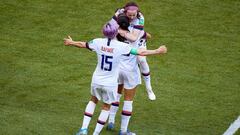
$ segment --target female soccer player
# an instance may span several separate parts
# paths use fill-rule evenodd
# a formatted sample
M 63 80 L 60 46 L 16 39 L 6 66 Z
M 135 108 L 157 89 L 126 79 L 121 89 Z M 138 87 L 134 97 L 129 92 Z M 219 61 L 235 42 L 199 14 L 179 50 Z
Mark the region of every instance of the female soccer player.
M 135 42 L 137 40 L 141 33 L 144 29 L 144 18 L 143 14 L 139 11 L 139 9 L 138 5 L 134 2 L 129 2 L 122 8 L 117 10 L 111 21 L 111 22 L 116 23 L 117 21 L 118 15 L 124 13 L 128 17 L 130 21 L 130 26 L 134 29 L 130 32 L 129 32 L 123 29 L 119 29 L 119 34 L 121 35 L 131 42 Z M 145 56 L 138 56 L 137 58 L 145 84 L 147 93 L 150 100 L 156 100 L 156 97 L 152 89 L 151 82 L 150 73 L 150 69 Z M 141 41 L 143 42 L 139 42 L 138 47 L 141 48 L 146 49 L 146 41 L 145 39 Z M 150 34 L 146 33 L 146 36 L 150 38 L 151 36 Z
M 109 115 L 109 111 L 111 103 L 116 100 L 117 88 L 118 85 L 117 80 L 119 72 L 119 61 L 122 55 L 134 54 L 132 55 L 149 55 L 165 53 L 167 47 L 161 46 L 155 50 L 143 50 L 131 48 L 128 44 L 123 43 L 116 40 L 115 37 L 118 32 L 118 27 L 107 23 L 103 29 L 103 33 L 106 38 L 98 38 L 89 42 L 75 41 L 74 42 L 70 36 L 64 39 L 64 44 L 67 46 L 73 46 L 81 48 L 87 48 L 92 51 L 95 51 L 97 54 L 98 63 L 92 77 L 91 88 L 91 99 L 87 105 L 85 111 L 82 126 L 77 134 L 78 135 L 87 135 L 88 131 L 88 127 L 96 106 L 99 100 L 103 101 L 102 109 L 100 114 L 93 134 L 98 135 L 101 131 Z
M 111 130 L 114 128 L 115 118 L 117 111 L 118 111 L 120 98 L 122 94 L 123 88 L 124 90 L 124 101 L 122 113 L 121 126 L 120 135 L 126 134 L 129 135 L 134 135 L 134 133 L 127 130 L 128 128 L 128 124 L 131 117 L 133 100 L 136 92 L 137 85 L 141 84 L 141 79 L 140 72 L 138 66 L 137 60 L 137 56 L 133 55 L 126 55 L 120 59 L 120 66 L 119 79 L 118 94 L 117 101 L 113 103 L 110 109 L 110 113 L 107 130 Z M 127 27 L 126 24 L 128 24 L 128 17 L 125 16 L 127 15 L 120 14 L 117 19 L 118 23 L 118 24 L 122 29 L 129 30 L 130 32 L 134 30 L 135 29 L 131 27 Z M 128 42 L 132 47 L 139 48 L 138 44 L 143 40 L 146 38 L 146 33 L 143 31 L 141 31 L 139 36 L 137 40 L 134 42 L 130 42 L 126 40 L 122 42 Z M 121 40 L 123 39 L 121 38 L 117 38 Z

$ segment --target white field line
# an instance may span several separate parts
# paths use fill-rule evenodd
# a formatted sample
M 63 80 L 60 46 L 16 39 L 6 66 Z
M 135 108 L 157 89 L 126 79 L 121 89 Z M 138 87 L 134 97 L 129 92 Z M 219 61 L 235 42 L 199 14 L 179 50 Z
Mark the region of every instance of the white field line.
M 229 127 L 225 132 L 223 135 L 234 135 L 234 134 L 240 127 L 240 116 L 238 116 L 238 117 Z

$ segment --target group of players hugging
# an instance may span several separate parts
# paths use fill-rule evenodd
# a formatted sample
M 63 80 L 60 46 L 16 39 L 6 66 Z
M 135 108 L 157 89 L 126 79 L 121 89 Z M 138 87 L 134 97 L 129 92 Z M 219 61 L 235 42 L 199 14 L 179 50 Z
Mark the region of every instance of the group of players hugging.
M 156 98 L 151 86 L 150 73 L 149 65 L 146 60 L 146 56 L 151 55 L 163 54 L 167 53 L 167 48 L 163 45 L 154 50 L 147 50 L 146 45 L 147 39 L 152 38 L 150 34 L 144 31 L 144 16 L 140 11 L 138 5 L 134 2 L 129 2 L 122 8 L 117 9 L 112 19 L 105 24 L 102 30 L 104 38 L 97 38 L 87 42 L 79 41 L 75 41 L 69 36 L 63 40 L 66 46 L 74 46 L 80 48 L 86 48 L 96 53 L 98 62 L 92 77 L 91 88 L 91 99 L 88 103 L 85 110 L 82 126 L 77 133 L 77 135 L 88 135 L 88 127 L 96 106 L 99 100 L 102 100 L 103 104 L 93 135 L 99 135 L 105 124 L 107 121 L 107 130 L 114 130 L 115 126 L 115 119 L 119 106 L 121 96 L 124 95 L 123 106 L 121 114 L 121 121 L 119 135 L 136 135 L 136 133 L 131 132 L 128 128 L 129 122 L 132 114 L 133 106 L 133 101 L 136 91 L 137 86 L 141 83 L 141 73 L 145 83 L 147 93 L 150 100 L 155 100 Z

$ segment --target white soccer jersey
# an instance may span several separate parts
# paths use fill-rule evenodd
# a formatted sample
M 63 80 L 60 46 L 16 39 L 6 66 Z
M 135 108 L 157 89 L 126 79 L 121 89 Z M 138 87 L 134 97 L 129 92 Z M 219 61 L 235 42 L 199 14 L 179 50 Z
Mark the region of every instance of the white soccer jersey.
M 134 29 L 143 30 L 144 28 L 144 17 L 140 11 L 139 13 L 139 18 L 137 18 L 133 20 L 130 22 L 130 26 L 134 28 Z
M 146 32 L 144 31 L 140 31 L 140 33 L 136 41 L 132 42 L 130 42 L 131 45 L 137 48 L 140 48 L 142 45 L 143 44 L 146 42 Z M 128 27 L 128 28 L 130 32 L 132 32 L 134 28 L 131 26 Z
M 128 55 L 123 55 L 120 59 L 120 69 L 125 70 L 130 72 L 134 71 L 138 69 L 137 60 L 137 56 L 132 54 L 126 54 Z M 134 46 L 131 44 L 128 45 L 131 46 L 133 48 L 137 48 L 137 46 Z
M 123 54 L 129 54 L 131 50 L 131 47 L 127 44 L 120 42 L 114 39 L 115 40 L 111 40 L 106 38 L 97 38 L 99 39 L 95 39 L 87 43 L 87 47 L 91 50 L 95 51 L 97 55 L 98 63 L 93 75 L 92 80 L 92 84 L 96 84 L 108 86 L 114 86 L 118 84 L 117 81 L 119 70 L 119 66 L 120 56 L 121 58 Z
M 130 54 L 126 55 L 125 54 L 122 58 L 121 56 L 120 65 L 120 69 L 125 70 L 129 72 L 130 72 L 134 71 L 139 70 L 138 67 L 137 56 L 135 55 Z M 140 47 L 141 45 L 140 46 L 141 42 L 141 38 L 144 37 L 145 33 L 144 31 L 140 31 L 140 34 L 137 40 L 134 42 L 127 41 L 132 48 L 136 48 L 136 49 Z M 132 26 L 128 26 L 130 27 L 128 28 L 130 32 L 134 29 Z

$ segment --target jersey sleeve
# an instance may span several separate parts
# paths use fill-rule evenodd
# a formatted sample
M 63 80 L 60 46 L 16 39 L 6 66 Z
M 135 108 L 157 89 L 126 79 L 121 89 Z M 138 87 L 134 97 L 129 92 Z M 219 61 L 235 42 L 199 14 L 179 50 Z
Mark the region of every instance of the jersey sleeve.
M 145 19 L 144 21 L 144 16 L 140 13 L 139 12 L 140 16 L 136 22 L 136 24 L 134 24 L 133 28 L 140 30 L 143 30 L 144 28 L 144 23 Z
M 86 43 L 86 48 L 90 50 L 91 51 L 96 51 L 97 47 L 97 39 L 94 39 Z

